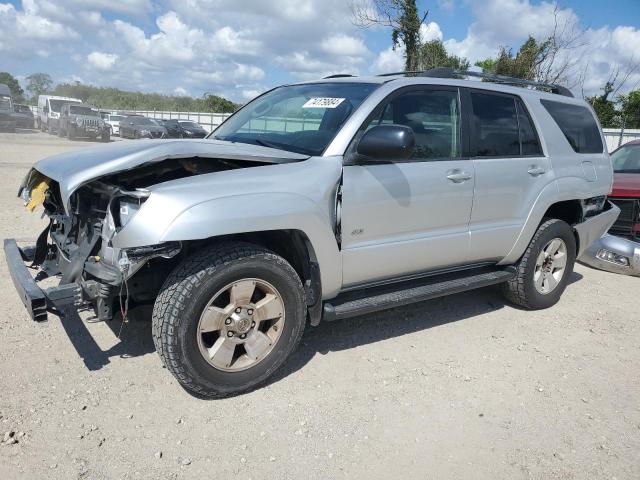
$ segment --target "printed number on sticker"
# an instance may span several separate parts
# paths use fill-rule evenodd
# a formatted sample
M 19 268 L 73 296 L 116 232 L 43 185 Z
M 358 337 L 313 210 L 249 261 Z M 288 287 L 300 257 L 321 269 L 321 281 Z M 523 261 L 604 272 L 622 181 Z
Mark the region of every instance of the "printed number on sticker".
M 343 102 L 345 98 L 318 97 L 317 97 L 309 99 L 303 106 L 303 108 L 335 108 Z

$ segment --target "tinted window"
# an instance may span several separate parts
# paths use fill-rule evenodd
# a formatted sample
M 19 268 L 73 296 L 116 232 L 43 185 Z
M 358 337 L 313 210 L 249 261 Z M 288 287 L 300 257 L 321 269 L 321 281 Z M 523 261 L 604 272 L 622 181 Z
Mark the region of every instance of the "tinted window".
M 568 104 L 564 103 L 546 100 L 541 100 L 542 104 L 552 117 L 563 133 L 574 151 L 578 153 L 602 153 L 603 147 L 600 132 L 597 124 L 590 110 L 584 106 Z
M 516 100 L 518 116 L 518 123 L 520 132 L 521 154 L 525 156 L 530 155 L 542 155 L 542 150 L 535 129 L 522 100 L 518 99 Z
M 473 112 L 472 121 L 475 134 L 472 156 L 480 157 L 520 156 L 520 144 L 515 99 L 512 97 L 487 93 L 471 92 L 471 97 Z
M 454 90 L 429 90 L 427 91 L 417 91 L 404 94 L 392 100 L 381 109 L 379 114 L 369 124 L 367 128 L 377 125 L 393 123 L 408 126 L 414 131 L 416 142 L 416 149 L 413 158 L 432 159 L 456 158 L 460 156 L 460 114 L 458 98 L 458 92 Z

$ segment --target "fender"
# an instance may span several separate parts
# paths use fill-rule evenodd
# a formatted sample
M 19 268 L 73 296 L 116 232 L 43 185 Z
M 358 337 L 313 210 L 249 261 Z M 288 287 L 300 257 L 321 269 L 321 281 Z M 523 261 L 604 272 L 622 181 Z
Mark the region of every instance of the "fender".
M 318 204 L 306 197 L 293 193 L 256 193 L 224 196 L 197 203 L 180 212 L 176 211 L 176 204 L 161 195 L 151 196 L 148 202 L 156 205 L 146 205 L 135 218 L 136 229 L 125 228 L 113 238 L 113 245 L 118 248 L 127 248 L 171 241 L 199 240 L 224 235 L 286 229 L 302 231 L 309 239 L 317 257 L 322 283 L 323 299 L 337 295 L 341 287 L 342 279 L 341 255 L 331 226 L 332 222 L 328 211 L 322 211 Z M 165 219 L 159 222 L 157 217 L 144 214 L 153 211 L 162 211 Z
M 541 191 L 529 212 L 524 225 L 514 245 L 508 254 L 499 263 L 499 265 L 508 265 L 516 263 L 523 254 L 541 222 L 545 214 L 552 205 L 561 201 L 576 200 L 580 200 L 601 195 L 606 195 L 610 192 L 606 185 L 599 190 L 594 190 L 594 184 L 581 177 L 562 177 L 546 185 Z

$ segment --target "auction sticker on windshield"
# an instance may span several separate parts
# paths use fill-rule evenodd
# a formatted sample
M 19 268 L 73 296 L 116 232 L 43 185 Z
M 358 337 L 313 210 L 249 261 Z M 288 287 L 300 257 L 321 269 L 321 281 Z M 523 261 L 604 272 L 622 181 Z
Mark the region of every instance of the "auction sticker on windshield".
M 346 98 L 319 97 L 312 97 L 301 107 L 306 108 L 335 108 L 341 104 Z

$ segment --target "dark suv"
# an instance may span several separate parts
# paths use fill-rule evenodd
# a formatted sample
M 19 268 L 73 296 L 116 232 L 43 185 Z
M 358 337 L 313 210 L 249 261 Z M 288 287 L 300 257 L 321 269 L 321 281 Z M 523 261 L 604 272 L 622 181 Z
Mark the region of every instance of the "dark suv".
M 87 105 L 67 103 L 62 106 L 60 112 L 58 135 L 61 137 L 66 135 L 68 139 L 74 139 L 80 137 L 87 137 L 93 140 L 99 138 L 104 142 L 110 141 L 110 130 L 101 117 L 99 111 Z

